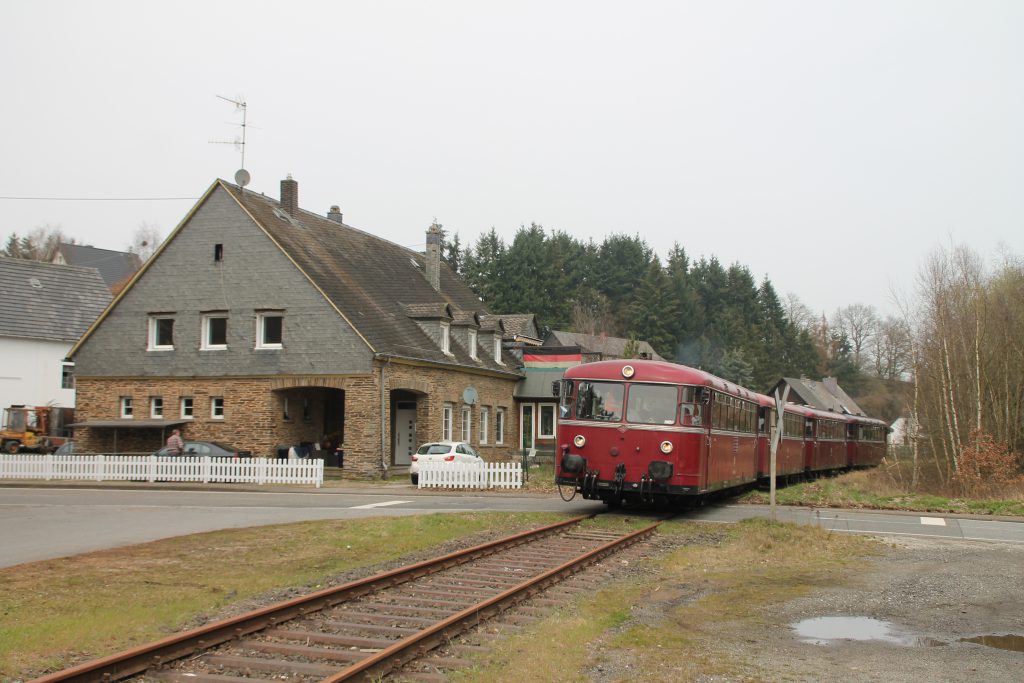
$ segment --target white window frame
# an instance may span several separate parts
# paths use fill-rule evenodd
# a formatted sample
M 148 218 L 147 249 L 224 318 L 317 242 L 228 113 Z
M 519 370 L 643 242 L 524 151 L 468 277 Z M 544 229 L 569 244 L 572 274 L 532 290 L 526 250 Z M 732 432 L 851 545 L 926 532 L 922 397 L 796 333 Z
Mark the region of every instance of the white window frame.
M 454 406 L 450 403 L 446 403 L 443 405 L 442 416 L 442 441 L 451 441 L 453 433 L 453 420 Z
M 555 404 L 551 403 L 542 403 L 537 405 L 537 414 L 536 437 L 541 439 L 554 438 L 557 428 L 557 413 Z M 552 429 L 551 433 L 542 433 L 542 426 L 544 421 L 543 416 L 545 411 L 551 411 L 551 425 Z
M 162 419 L 164 416 L 164 404 L 162 396 L 150 396 L 150 417 L 153 419 Z
M 472 408 L 468 405 L 463 405 L 461 413 L 462 418 L 461 429 L 461 440 L 467 443 L 471 443 L 472 417 Z
M 210 419 L 215 420 L 223 420 L 225 412 L 225 399 L 222 397 L 210 397 Z
M 478 431 L 479 433 L 479 445 L 488 445 L 489 433 L 490 406 L 481 406 L 480 411 L 480 418 Z
M 173 328 L 175 319 L 173 315 L 150 315 L 148 319 L 147 350 L 152 351 L 159 351 L 174 350 L 173 335 Z M 170 344 L 158 344 L 158 331 L 159 321 L 171 320 L 171 335 L 172 339 Z
M 502 341 L 500 335 L 495 335 L 494 342 L 494 360 L 499 364 L 503 364 L 501 351 L 502 347 Z
M 225 313 L 212 313 L 203 315 L 202 322 L 201 350 L 224 350 L 228 348 L 227 343 L 227 325 L 228 315 Z M 215 344 L 211 343 L 210 338 L 212 330 L 211 321 L 216 319 L 223 319 L 225 322 L 225 342 L 222 344 Z
M 477 345 L 477 331 L 472 329 L 468 330 L 469 346 L 469 351 L 470 357 L 474 360 L 478 360 Z
M 440 322 L 441 338 L 441 348 L 443 353 L 447 355 L 452 355 L 450 347 L 451 334 L 450 333 L 450 326 L 448 323 Z
M 283 348 L 283 320 L 284 316 L 283 312 L 277 311 L 257 312 L 256 340 L 255 349 L 279 349 Z M 266 332 L 265 321 L 270 318 L 281 318 L 281 342 L 265 342 L 265 336 Z
M 120 396 L 120 417 L 123 419 L 133 419 L 134 415 L 133 397 L 129 396 Z
M 75 389 L 75 377 L 74 372 L 75 364 L 72 362 L 62 362 L 61 388 L 66 389 Z
M 495 436 L 495 445 L 504 445 L 505 420 L 506 412 L 505 407 L 497 407 L 495 417 L 496 421 Z
M 189 396 L 187 397 L 180 397 L 180 415 L 181 419 L 186 419 L 190 420 L 194 419 L 194 398 Z

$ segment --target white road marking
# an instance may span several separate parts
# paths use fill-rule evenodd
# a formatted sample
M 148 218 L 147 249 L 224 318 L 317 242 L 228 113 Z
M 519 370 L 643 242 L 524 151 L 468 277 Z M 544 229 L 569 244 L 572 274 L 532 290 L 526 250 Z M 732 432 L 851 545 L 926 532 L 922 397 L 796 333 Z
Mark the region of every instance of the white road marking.
M 920 520 L 922 525 L 942 526 L 946 526 L 946 522 L 944 518 L 925 517 L 921 517 Z
M 369 504 L 358 506 L 354 506 L 348 509 L 370 509 L 391 506 L 411 502 L 409 501 L 396 500 L 394 501 L 389 501 Z

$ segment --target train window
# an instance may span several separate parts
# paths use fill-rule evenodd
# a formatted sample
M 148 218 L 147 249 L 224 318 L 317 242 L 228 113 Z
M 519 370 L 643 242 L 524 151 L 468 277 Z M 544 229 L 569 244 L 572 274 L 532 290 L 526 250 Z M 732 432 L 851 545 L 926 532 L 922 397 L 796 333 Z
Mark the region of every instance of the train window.
M 626 418 L 628 422 L 644 424 L 674 424 L 676 420 L 676 412 L 678 395 L 676 386 L 632 384 L 629 388 L 627 403 Z
M 576 418 L 586 420 L 615 421 L 621 421 L 624 387 L 621 383 L 603 382 L 580 382 L 577 389 L 576 406 Z
M 571 380 L 562 380 L 559 395 L 559 414 L 561 418 L 569 418 L 573 404 L 572 397 L 572 389 L 573 385 Z
M 691 386 L 683 386 L 681 396 L 680 402 L 682 418 L 682 424 L 689 426 L 698 426 L 702 424 L 701 413 L 701 405 L 697 403 L 698 397 L 696 388 Z

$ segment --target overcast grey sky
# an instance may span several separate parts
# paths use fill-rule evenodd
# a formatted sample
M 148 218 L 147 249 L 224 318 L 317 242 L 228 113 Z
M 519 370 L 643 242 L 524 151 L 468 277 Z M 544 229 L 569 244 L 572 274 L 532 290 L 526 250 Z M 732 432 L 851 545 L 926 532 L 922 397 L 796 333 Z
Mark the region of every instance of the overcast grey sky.
M 0 60 L 5 88 L 0 113 L 0 197 L 150 198 L 197 197 L 218 177 L 232 179 L 241 159 L 233 146 L 208 143 L 236 138 L 241 116 L 217 94 L 248 102 L 246 161 L 252 188 L 277 198 L 281 178 L 293 174 L 303 208 L 324 214 L 337 202 L 347 223 L 404 245 L 422 249 L 424 231 L 435 217 L 466 244 L 493 226 L 509 242 L 520 225 L 535 222 L 598 242 L 611 233 L 639 234 L 663 256 L 676 240 L 694 257 L 715 255 L 726 264 L 739 262 L 820 312 L 857 302 L 891 312 L 890 285 L 909 290 L 922 259 L 938 245 L 970 243 L 987 258 L 1003 247 L 1024 254 L 1024 2 L 963 1 L 539 2 L 69 2 L 4 0 L 0 6 Z M 192 205 L 190 201 L 38 201 L 1 199 L 0 240 L 48 223 L 97 248 L 124 249 L 142 222 L 169 233 Z

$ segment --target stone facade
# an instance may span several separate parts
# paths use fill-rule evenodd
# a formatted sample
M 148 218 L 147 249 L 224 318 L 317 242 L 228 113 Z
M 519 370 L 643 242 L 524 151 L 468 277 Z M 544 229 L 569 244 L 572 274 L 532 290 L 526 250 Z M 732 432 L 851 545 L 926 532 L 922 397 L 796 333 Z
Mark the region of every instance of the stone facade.
M 379 361 L 377 374 L 341 377 L 165 378 L 79 378 L 77 390 L 80 420 L 121 420 L 121 397 L 132 397 L 134 415 L 118 430 L 81 428 L 76 436 L 83 452 L 149 453 L 159 449 L 169 434 L 166 428 L 132 428 L 133 421 L 150 419 L 151 398 L 162 398 L 164 420 L 181 420 L 182 397 L 192 398 L 193 416 L 180 427 L 185 440 L 216 441 L 264 457 L 276 457 L 280 448 L 301 443 L 319 443 L 326 434 L 343 433 L 344 473 L 355 478 L 378 478 L 394 464 L 392 433 L 393 391 L 415 395 L 417 407 L 416 443 L 442 439 L 442 416 L 445 403 L 453 406 L 453 439 L 461 440 L 463 395 L 468 386 L 474 389 L 478 398 L 471 407 L 471 441 L 488 461 L 510 459 L 517 451 L 517 413 L 512 396 L 515 380 L 437 368 Z M 480 445 L 480 407 L 489 406 L 489 444 Z M 499 407 L 505 410 L 504 442 L 496 443 L 495 416 Z M 223 417 L 212 417 L 213 398 L 223 398 Z M 385 383 L 383 415 L 381 409 L 380 372 L 382 367 Z

